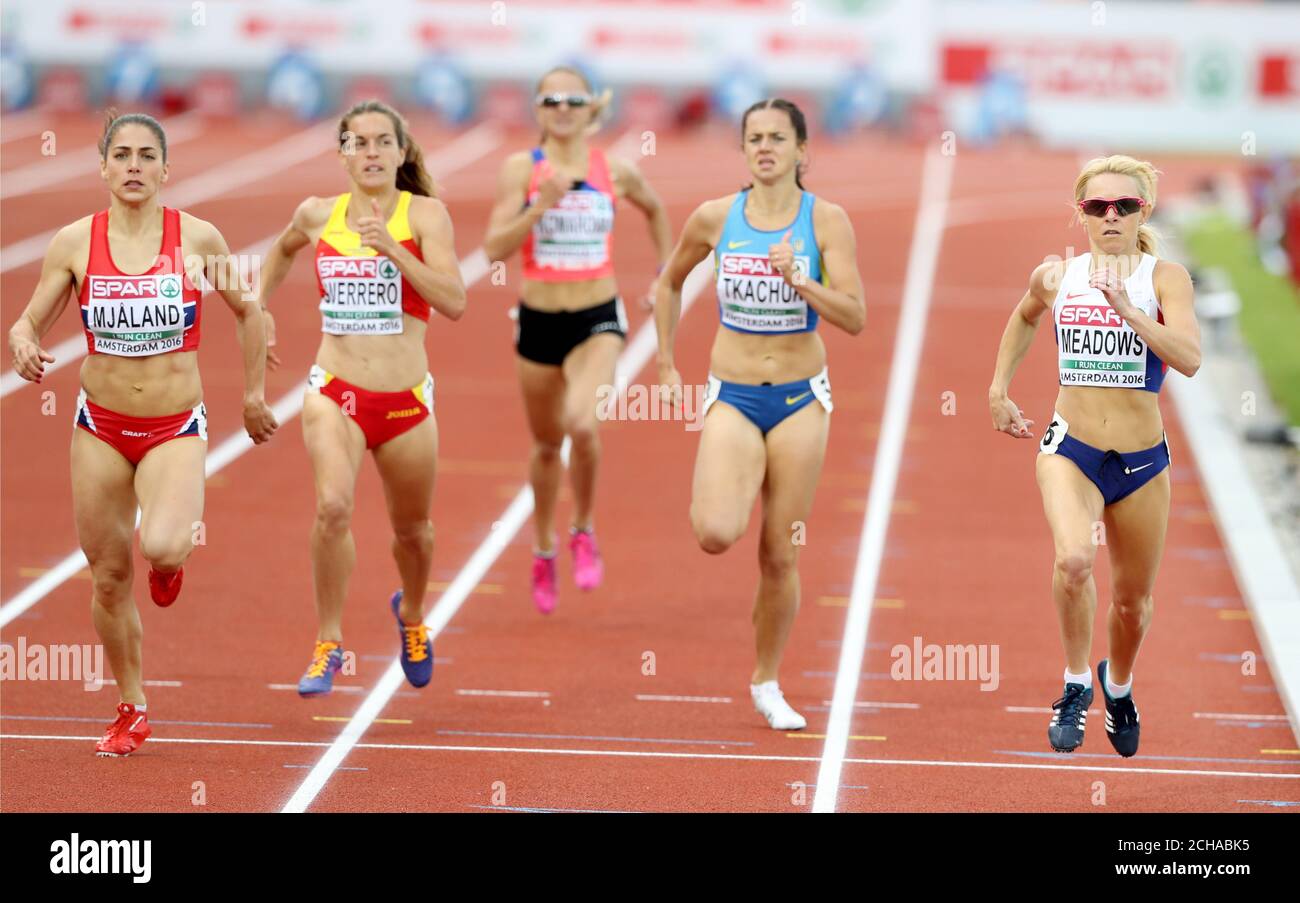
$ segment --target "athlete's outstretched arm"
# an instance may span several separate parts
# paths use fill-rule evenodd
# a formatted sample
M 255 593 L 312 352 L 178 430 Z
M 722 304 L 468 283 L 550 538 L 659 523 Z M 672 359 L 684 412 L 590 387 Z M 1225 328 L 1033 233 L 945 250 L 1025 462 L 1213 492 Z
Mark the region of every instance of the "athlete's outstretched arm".
M 75 283 L 75 275 L 72 269 L 73 254 L 87 233 L 90 217 L 60 229 L 52 240 L 45 256 L 40 277 L 32 298 L 9 332 L 9 340 L 15 371 L 24 379 L 40 383 L 46 364 L 55 362 L 55 358 L 40 345 L 40 340 L 57 320 L 66 306 Z
M 1128 298 L 1123 281 L 1118 274 L 1104 266 L 1090 275 L 1090 285 L 1102 292 L 1111 306 L 1167 365 L 1191 378 L 1201 365 L 1200 332 L 1194 311 L 1194 291 L 1190 276 L 1181 264 L 1163 260 L 1156 263 L 1153 279 L 1164 322 L 1160 323 L 1132 304 Z
M 296 208 L 290 223 L 272 244 L 263 261 L 256 288 L 257 302 L 264 316 L 268 355 L 267 359 L 269 368 L 274 369 L 281 363 L 274 349 L 276 338 L 274 320 L 268 308 L 269 298 L 290 271 L 294 256 L 310 243 L 309 231 L 313 224 L 320 219 L 326 209 L 324 199 L 310 196 Z
M 805 299 L 823 319 L 853 335 L 859 334 L 864 327 L 866 314 L 863 288 L 856 260 L 856 240 L 852 225 L 845 211 L 840 206 L 818 199 L 814 212 L 814 226 L 820 239 L 823 269 L 830 281 L 827 285 L 807 279 L 795 280 L 792 264 L 783 274 L 799 295 Z
M 278 426 L 275 416 L 266 403 L 264 382 L 267 354 L 265 324 L 258 298 L 246 281 L 223 236 L 212 224 L 186 214 L 182 221 L 183 237 L 187 231 L 192 237 L 192 246 L 205 262 L 203 275 L 225 302 L 236 318 L 236 332 L 243 354 L 244 378 L 243 418 L 246 431 L 255 444 L 260 444 L 270 439 Z
M 392 238 L 377 202 L 372 199 L 372 215 L 357 220 L 361 243 L 388 257 L 421 296 L 439 313 L 453 320 L 459 319 L 466 309 L 466 292 L 455 255 L 453 227 L 445 205 L 437 199 L 418 196 L 412 198 L 409 217 L 424 260 L 417 257 Z
M 1034 438 L 1029 428 L 1035 421 L 1024 419 L 1022 410 L 1008 397 L 1009 386 L 1017 368 L 1031 344 L 1041 317 L 1051 307 L 1054 289 L 1048 283 L 1058 284 L 1063 272 L 1062 263 L 1049 261 L 1039 265 L 1032 273 L 1029 288 L 1012 313 L 1000 341 L 993 379 L 989 389 L 989 402 L 994 428 L 1017 438 Z
M 555 204 L 569 188 L 569 183 L 555 174 L 540 184 L 538 203 L 525 207 L 527 189 L 532 167 L 532 158 L 530 152 L 518 152 L 510 156 L 503 165 L 498 179 L 497 200 L 490 215 L 487 233 L 484 239 L 484 249 L 490 261 L 504 261 L 521 246 L 534 225 L 540 220 L 544 212 Z
M 658 342 L 658 365 L 660 386 L 669 388 L 672 404 L 680 404 L 681 378 L 675 365 L 674 350 L 676 328 L 680 315 L 682 286 L 692 269 L 712 251 L 725 218 L 731 198 L 722 198 L 703 203 L 689 216 L 676 246 L 655 285 L 654 317 Z

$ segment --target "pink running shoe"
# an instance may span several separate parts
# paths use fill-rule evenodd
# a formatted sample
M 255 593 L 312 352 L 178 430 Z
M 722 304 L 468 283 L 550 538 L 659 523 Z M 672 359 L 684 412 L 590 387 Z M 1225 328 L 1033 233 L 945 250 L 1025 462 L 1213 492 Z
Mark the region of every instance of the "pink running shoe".
M 545 557 L 535 553 L 532 571 L 532 594 L 535 605 L 541 614 L 550 614 L 554 609 L 557 602 L 556 571 L 556 556 Z
M 574 558 L 574 579 L 577 586 L 584 591 L 589 591 L 598 587 L 603 579 L 603 563 L 596 545 L 593 532 L 589 530 L 572 530 L 570 548 Z

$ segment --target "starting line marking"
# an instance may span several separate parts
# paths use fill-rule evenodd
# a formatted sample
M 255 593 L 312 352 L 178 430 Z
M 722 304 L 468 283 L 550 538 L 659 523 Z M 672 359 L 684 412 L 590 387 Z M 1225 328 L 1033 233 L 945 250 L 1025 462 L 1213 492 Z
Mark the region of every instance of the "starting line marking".
M 732 697 L 659 695 L 651 694 L 636 694 L 635 698 L 639 701 L 688 702 L 693 703 L 712 703 L 727 704 L 733 702 Z
M 820 762 L 819 756 L 769 755 L 733 753 L 696 753 L 657 751 L 471 746 L 440 744 L 358 743 L 353 744 L 354 749 L 399 750 L 426 752 L 502 753 L 569 756 L 731 761 L 786 762 Z M 842 760 L 845 764 L 1004 769 L 1019 770 L 1100 772 L 1198 777 L 1221 777 L 1300 780 L 1300 773 L 1276 773 L 1198 769 L 1182 769 L 1028 763 L 862 758 L 847 757 Z M 249 740 L 153 737 L 149 742 L 208 745 L 278 747 L 326 748 L 333 744 L 323 741 Z M 101 738 L 94 736 L 0 734 L 0 740 L 34 740 L 94 742 Z
M 1197 712 L 1192 714 L 1194 718 L 1215 719 L 1227 719 L 1251 721 L 1256 721 L 1275 720 L 1284 722 L 1288 720 L 1287 716 L 1283 714 L 1262 714 L 1256 715 L 1248 714 L 1226 713 L 1207 713 Z
M 347 722 L 351 718 L 343 716 L 312 716 L 312 721 L 329 722 Z M 408 725 L 414 723 L 409 719 L 391 719 L 377 718 L 374 723 L 385 724 L 401 724 Z
M 456 689 L 455 694 L 463 696 L 477 696 L 523 698 L 550 698 L 551 694 L 547 691 L 496 690 L 474 689 Z M 375 719 L 378 723 L 381 719 Z

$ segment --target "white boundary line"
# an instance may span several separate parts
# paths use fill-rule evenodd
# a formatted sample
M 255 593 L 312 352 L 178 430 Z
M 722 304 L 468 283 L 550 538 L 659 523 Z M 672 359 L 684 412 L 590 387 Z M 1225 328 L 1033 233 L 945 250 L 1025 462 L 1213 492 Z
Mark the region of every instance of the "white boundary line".
M 446 626 L 527 520 L 533 509 L 531 485 L 524 484 L 505 511 L 495 522 L 492 529 L 424 619 L 432 639 Z M 405 681 L 398 658 L 394 657 L 387 669 L 340 734 L 329 747 L 282 809 L 286 813 L 304 812 L 380 713 L 396 691 Z M 658 345 L 653 318 L 645 321 L 619 357 L 615 379 L 620 394 L 629 381 L 651 358 Z M 710 280 L 712 255 L 693 269 L 683 286 L 681 317 L 685 314 Z M 566 461 L 569 443 L 566 437 L 564 448 Z
M 88 175 L 97 171 L 100 163 L 98 144 L 77 148 L 45 157 L 0 176 L 0 200 L 8 200 L 43 190 L 62 181 Z M 203 134 L 204 126 L 202 113 L 191 111 L 164 123 L 169 150 Z
M 266 179 L 277 172 L 329 151 L 333 125 L 325 123 L 311 126 L 274 144 L 184 180 L 166 192 L 165 202 L 171 207 L 184 208 L 218 197 L 237 187 Z M 57 228 L 19 241 L 0 249 L 0 274 L 42 259 Z
M 4 627 L 86 566 L 87 562 L 83 552 L 79 550 L 71 554 L 0 607 L 0 628 Z M 465 145 L 459 143 L 478 130 L 472 130 L 429 160 L 426 167 L 433 176 L 444 175 L 479 158 L 484 153 L 477 136 Z M 246 433 L 240 431 L 229 437 L 207 455 L 204 472 L 209 477 L 246 453 L 254 445 Z M 305 379 L 274 403 L 273 409 L 281 428 L 301 410 L 306 383 Z M 461 275 L 467 289 L 488 273 L 489 264 L 483 249 L 479 248 L 460 262 Z M 499 132 L 493 132 L 497 135 L 494 147 L 500 142 Z M 140 514 L 137 510 L 137 528 Z
M 813 812 L 834 812 L 866 643 L 872 606 L 875 594 L 920 359 L 938 255 L 945 228 L 945 215 L 956 158 L 931 149 L 925 157 L 921 182 L 921 194 L 909 256 L 881 429 L 875 454 L 869 494 L 853 581 L 814 801 Z
M 353 748 L 370 750 L 401 750 L 421 752 L 456 752 L 502 754 L 526 754 L 593 757 L 776 762 L 818 762 L 817 756 L 774 755 L 735 753 L 695 753 L 649 750 L 627 750 L 527 747 L 503 747 L 438 744 L 366 743 L 357 742 Z M 903 760 L 849 757 L 843 760 L 846 764 L 1031 770 L 1101 772 L 1199 777 L 1219 777 L 1300 780 L 1300 773 L 1236 771 L 1038 763 L 940 760 Z M 333 746 L 323 741 L 308 741 L 153 737 L 149 743 L 167 743 L 242 746 L 312 748 Z M 0 740 L 38 740 L 92 742 L 100 738 L 92 736 L 0 734 Z
M 1168 385 L 1214 513 L 1219 533 L 1226 547 L 1238 585 L 1242 589 L 1289 719 L 1292 732 L 1300 741 L 1300 591 L 1257 491 L 1242 462 L 1242 448 L 1232 425 L 1220 409 L 1205 380 L 1189 379 L 1173 370 L 1168 375 Z

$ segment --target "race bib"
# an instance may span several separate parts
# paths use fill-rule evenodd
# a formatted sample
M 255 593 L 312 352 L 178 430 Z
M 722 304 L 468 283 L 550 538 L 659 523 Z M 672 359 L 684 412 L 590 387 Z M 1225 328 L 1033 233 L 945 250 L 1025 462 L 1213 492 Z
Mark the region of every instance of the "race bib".
M 319 277 L 324 290 L 319 307 L 322 317 L 322 332 L 335 335 L 385 335 L 402 333 L 404 328 L 402 305 L 402 285 L 400 270 L 388 257 L 380 255 L 371 257 L 322 256 L 316 260 Z
M 1097 304 L 1067 304 L 1060 309 L 1057 321 L 1059 349 L 1059 381 L 1061 385 L 1142 388 L 1146 386 L 1147 347 L 1142 339 L 1108 303 Z
M 86 327 L 93 338 L 95 352 L 128 357 L 147 356 L 181 349 L 184 343 L 185 309 L 182 276 L 174 274 L 156 274 L 141 276 L 116 276 L 88 275 L 88 302 L 86 314 Z
M 568 191 L 555 206 L 545 211 L 540 219 L 533 227 L 533 255 L 538 266 L 560 270 L 588 270 L 604 266 L 608 260 L 607 249 L 607 238 L 613 227 L 614 209 L 610 198 L 600 191 Z
M 717 288 L 722 323 L 732 327 L 757 332 L 790 332 L 808 329 L 808 309 L 806 301 L 781 276 L 773 267 L 767 255 L 730 253 L 723 251 L 718 269 Z M 796 255 L 794 259 L 796 271 L 807 278 L 810 271 L 810 258 L 806 255 Z

